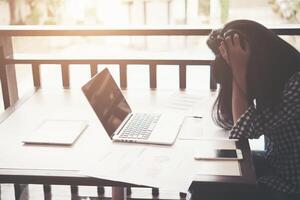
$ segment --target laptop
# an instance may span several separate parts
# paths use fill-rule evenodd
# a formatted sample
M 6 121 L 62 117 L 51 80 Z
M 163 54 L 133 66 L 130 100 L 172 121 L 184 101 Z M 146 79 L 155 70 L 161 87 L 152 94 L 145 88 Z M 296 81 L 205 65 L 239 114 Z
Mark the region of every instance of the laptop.
M 178 115 L 170 114 L 148 113 L 133 113 L 131 108 L 107 68 L 106 68 L 96 75 L 81 88 L 91 106 L 102 124 L 108 135 L 113 141 L 124 142 L 146 143 L 151 144 L 172 145 L 175 141 L 184 118 Z

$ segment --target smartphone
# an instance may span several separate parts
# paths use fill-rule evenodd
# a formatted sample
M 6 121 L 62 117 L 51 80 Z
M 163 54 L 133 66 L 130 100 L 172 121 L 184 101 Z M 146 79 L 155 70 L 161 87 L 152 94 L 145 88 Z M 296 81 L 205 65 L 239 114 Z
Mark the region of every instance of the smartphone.
M 202 149 L 198 148 L 200 149 L 196 149 L 194 153 L 194 159 L 197 160 L 242 160 L 243 158 L 242 153 L 240 149 Z

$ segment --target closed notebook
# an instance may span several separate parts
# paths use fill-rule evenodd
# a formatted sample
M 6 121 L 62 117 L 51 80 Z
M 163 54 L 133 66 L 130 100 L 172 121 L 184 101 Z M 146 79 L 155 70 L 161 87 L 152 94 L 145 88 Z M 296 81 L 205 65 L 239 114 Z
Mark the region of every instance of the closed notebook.
M 87 126 L 87 121 L 79 120 L 45 120 L 30 134 L 23 139 L 22 142 L 27 143 L 34 144 L 32 143 L 43 144 L 54 144 L 67 145 L 71 145 L 77 140 L 80 135 L 85 129 Z

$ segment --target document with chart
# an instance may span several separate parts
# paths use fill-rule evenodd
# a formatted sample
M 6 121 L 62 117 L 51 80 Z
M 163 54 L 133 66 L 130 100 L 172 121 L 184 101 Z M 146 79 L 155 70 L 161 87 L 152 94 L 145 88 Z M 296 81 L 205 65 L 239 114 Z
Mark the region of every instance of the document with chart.
M 129 146 L 129 145 L 121 147 L 117 147 L 98 160 L 94 162 L 89 163 L 86 169 L 83 170 L 82 173 L 89 176 L 104 179 L 118 181 L 140 185 L 160 188 L 162 189 L 186 192 L 191 184 L 195 175 L 195 171 L 190 169 L 193 161 L 192 157 L 187 157 L 184 148 L 176 149 L 159 147 Z

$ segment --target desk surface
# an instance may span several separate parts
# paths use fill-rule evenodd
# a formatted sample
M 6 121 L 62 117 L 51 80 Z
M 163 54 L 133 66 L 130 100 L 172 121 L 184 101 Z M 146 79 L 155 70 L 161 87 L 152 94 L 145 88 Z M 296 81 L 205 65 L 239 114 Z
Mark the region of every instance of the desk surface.
M 103 154 L 111 147 L 112 143 L 99 121 L 80 90 L 40 89 L 31 97 L 16 109 L 6 111 L 4 116 L 8 116 L 0 125 L 0 183 L 64 184 L 73 185 L 110 185 L 129 186 L 130 184 L 98 179 L 87 177 L 79 173 L 79 170 L 83 169 L 87 161 L 94 159 Z M 199 115 L 204 117 L 205 134 L 213 134 L 221 137 L 226 137 L 226 133 L 221 129 L 215 126 L 210 117 L 211 106 L 216 94 L 209 91 L 189 91 L 167 90 L 127 90 L 123 92 L 135 112 L 172 112 L 181 113 L 185 115 Z M 25 134 L 30 134 L 44 119 L 60 119 L 89 120 L 89 125 L 74 145 L 70 147 L 64 146 L 38 145 L 24 145 L 21 141 Z M 250 151 L 248 141 L 241 141 L 236 145 L 243 150 L 243 161 L 202 161 L 202 170 L 214 168 L 213 172 L 198 174 L 195 178 L 193 185 L 205 183 L 231 183 L 251 185 L 255 184 L 255 175 L 250 155 Z M 176 146 L 186 145 L 189 146 L 193 142 L 197 145 L 202 145 L 206 141 L 194 141 L 180 140 L 180 133 L 177 140 L 171 148 L 176 148 Z M 230 148 L 225 141 L 219 140 L 209 142 L 209 146 L 216 147 Z M 234 175 L 237 170 L 232 168 L 238 168 L 240 176 Z M 132 145 L 141 145 L 139 144 L 129 144 Z M 112 145 L 119 145 L 115 143 Z

